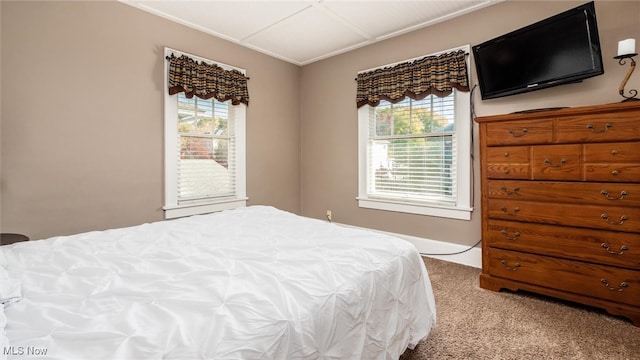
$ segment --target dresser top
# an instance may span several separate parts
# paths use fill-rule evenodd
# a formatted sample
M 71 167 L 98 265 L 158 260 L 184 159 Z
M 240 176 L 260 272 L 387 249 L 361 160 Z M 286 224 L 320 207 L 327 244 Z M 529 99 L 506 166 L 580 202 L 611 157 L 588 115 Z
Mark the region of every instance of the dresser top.
M 531 119 L 574 116 L 585 115 L 592 115 L 600 113 L 625 112 L 630 111 L 640 111 L 640 101 L 631 101 L 629 102 L 623 102 L 607 104 L 585 106 L 569 108 L 563 108 L 547 110 L 546 109 L 538 111 L 534 110 L 530 111 L 478 117 L 474 119 L 477 123 L 500 121 L 509 121 Z M 638 120 L 640 127 L 640 117 Z

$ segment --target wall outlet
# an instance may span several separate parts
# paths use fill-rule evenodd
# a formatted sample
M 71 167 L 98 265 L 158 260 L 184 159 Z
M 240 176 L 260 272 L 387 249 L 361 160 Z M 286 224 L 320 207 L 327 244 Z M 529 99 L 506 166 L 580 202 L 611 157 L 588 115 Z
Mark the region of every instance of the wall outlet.
M 331 210 L 327 210 L 326 213 L 327 220 L 330 222 L 332 222 L 332 212 Z

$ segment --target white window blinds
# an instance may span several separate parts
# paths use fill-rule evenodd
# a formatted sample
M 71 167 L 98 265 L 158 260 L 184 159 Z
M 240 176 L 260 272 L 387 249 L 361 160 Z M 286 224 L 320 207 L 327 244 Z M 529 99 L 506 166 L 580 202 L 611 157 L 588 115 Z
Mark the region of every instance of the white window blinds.
M 178 159 L 178 182 L 178 204 L 182 204 L 235 195 L 236 173 L 235 152 L 236 144 L 234 130 L 234 106 L 230 106 L 230 102 L 223 103 L 213 99 L 204 100 L 196 97 L 190 99 L 185 97 L 183 92 L 177 95 L 178 107 Z
M 390 198 L 408 201 L 455 204 L 456 200 L 456 153 L 455 92 L 444 98 L 431 95 L 421 100 L 414 100 L 407 98 L 395 104 L 383 100 L 378 107 L 369 107 L 369 138 L 367 146 L 367 191 L 368 197 Z

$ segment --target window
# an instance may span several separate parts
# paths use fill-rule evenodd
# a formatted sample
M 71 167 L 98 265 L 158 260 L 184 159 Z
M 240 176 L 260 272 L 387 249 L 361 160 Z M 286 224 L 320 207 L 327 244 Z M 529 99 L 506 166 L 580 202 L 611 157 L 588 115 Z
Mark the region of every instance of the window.
M 230 101 L 221 102 L 213 98 L 205 100 L 197 97 L 187 98 L 183 92 L 171 96 L 165 91 L 165 218 L 173 218 L 234 208 L 246 205 L 245 174 L 245 128 L 246 104 L 232 105 Z
M 420 101 L 407 98 L 394 104 L 383 100 L 375 107 L 366 105 L 359 108 L 359 207 L 469 220 L 471 215 L 471 134 L 470 93 L 455 90 L 445 98 L 430 95 Z

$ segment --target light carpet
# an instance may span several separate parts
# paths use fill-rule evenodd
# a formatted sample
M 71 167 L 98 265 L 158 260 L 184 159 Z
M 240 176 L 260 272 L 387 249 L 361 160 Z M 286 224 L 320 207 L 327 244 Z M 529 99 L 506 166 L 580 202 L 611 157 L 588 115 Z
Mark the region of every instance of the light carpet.
M 640 359 L 640 327 L 635 327 L 628 320 L 610 315 L 598 309 L 530 293 L 505 291 L 495 292 L 479 288 L 480 269 L 430 258 L 424 258 L 435 293 L 437 317 L 437 324 L 426 339 L 420 342 L 414 350 L 407 350 L 399 360 L 446 359 L 578 359 L 598 360 Z

